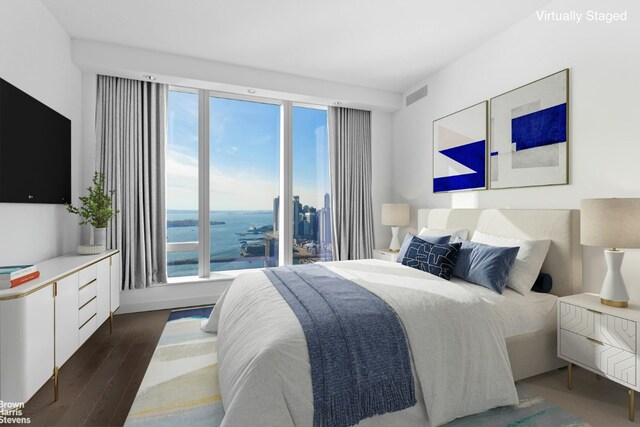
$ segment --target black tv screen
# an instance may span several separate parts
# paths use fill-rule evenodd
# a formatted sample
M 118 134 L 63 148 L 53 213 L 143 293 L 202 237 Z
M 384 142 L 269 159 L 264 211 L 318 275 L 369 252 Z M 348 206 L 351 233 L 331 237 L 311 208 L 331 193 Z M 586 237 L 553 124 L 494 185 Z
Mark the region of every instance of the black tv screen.
M 63 204 L 71 201 L 71 121 L 39 101 L 4 80 L 0 78 L 0 202 L 25 203 L 48 203 Z

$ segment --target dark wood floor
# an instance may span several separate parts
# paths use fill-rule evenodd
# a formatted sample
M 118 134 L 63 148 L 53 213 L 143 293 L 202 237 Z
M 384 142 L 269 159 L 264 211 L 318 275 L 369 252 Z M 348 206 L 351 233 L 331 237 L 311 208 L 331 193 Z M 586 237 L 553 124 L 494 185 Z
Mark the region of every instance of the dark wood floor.
M 118 315 L 114 316 L 114 333 L 109 335 L 109 322 L 104 323 L 94 334 L 65 364 L 59 371 L 59 401 L 53 402 L 53 384 L 52 380 L 43 386 L 26 405 L 24 415 L 31 418 L 31 425 L 42 426 L 119 426 L 123 425 L 168 317 L 170 310 Z

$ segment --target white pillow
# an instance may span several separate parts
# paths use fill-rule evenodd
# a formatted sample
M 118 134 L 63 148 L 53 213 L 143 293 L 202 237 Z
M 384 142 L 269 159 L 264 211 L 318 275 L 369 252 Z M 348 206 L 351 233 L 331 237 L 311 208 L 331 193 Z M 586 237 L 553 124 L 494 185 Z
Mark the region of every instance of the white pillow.
M 519 252 L 509 275 L 507 286 L 513 289 L 522 295 L 526 295 L 532 288 L 540 272 L 550 246 L 550 240 L 527 240 L 488 234 L 479 231 L 475 231 L 471 241 L 495 246 L 506 247 L 520 247 Z
M 447 235 L 451 236 L 450 243 L 454 241 L 456 237 L 461 237 L 459 238 L 463 240 L 467 240 L 468 234 L 468 229 L 435 229 L 423 227 L 417 237 L 424 236 L 447 236 Z

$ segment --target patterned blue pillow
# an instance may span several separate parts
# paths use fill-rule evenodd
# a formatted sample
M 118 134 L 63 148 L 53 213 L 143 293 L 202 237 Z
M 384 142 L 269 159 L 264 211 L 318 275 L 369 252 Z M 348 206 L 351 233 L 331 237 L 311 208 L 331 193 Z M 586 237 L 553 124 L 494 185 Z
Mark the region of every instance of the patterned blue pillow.
M 424 271 L 447 280 L 451 279 L 462 243 L 446 244 L 434 244 L 426 241 L 414 236 L 402 260 L 402 264 L 414 268 Z
M 407 233 L 405 237 L 402 245 L 400 249 L 396 258 L 397 262 L 401 263 L 411 242 L 414 237 L 417 237 L 422 240 L 435 244 L 445 244 L 449 243 L 451 237 L 450 235 L 444 236 L 416 236 L 411 233 Z
M 454 275 L 466 281 L 480 285 L 501 294 L 506 286 L 508 277 L 517 255 L 519 251 L 519 247 L 498 247 L 475 242 L 461 241 L 462 246 L 459 252 L 458 262 L 455 267 Z

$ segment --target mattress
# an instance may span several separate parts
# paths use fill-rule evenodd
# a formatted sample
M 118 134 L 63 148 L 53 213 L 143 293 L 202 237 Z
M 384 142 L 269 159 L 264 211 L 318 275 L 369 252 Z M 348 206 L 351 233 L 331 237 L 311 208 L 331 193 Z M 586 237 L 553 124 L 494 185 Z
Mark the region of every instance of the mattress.
M 526 295 L 520 294 L 509 288 L 505 289 L 502 296 L 484 287 L 470 283 L 458 278 L 452 277 L 451 282 L 461 286 L 474 293 L 493 306 L 493 310 L 504 330 L 505 338 L 546 330 L 554 329 L 556 324 L 556 306 L 558 297 L 554 295 L 535 292 L 530 292 Z

